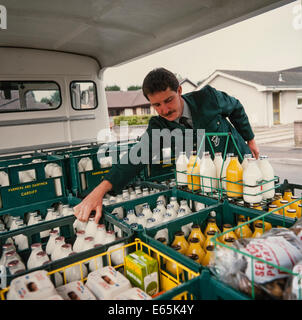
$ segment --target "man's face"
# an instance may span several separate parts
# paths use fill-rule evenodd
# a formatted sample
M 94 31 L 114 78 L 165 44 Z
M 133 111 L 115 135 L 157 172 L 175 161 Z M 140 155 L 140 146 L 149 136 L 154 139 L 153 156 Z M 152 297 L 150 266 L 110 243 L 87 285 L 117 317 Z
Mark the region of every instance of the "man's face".
M 148 95 L 148 100 L 149 98 L 150 103 L 155 109 L 160 116 L 170 121 L 174 121 L 182 115 L 183 109 L 183 101 L 181 97 L 182 88 L 179 85 L 177 92 L 173 91 L 168 87 L 165 91 L 156 92 Z

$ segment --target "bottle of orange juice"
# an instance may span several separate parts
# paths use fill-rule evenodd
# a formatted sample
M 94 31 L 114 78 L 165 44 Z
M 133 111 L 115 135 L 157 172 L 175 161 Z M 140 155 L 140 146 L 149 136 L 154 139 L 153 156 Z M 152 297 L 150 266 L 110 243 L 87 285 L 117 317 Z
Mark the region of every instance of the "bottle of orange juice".
M 208 231 L 215 231 L 219 233 L 221 233 L 221 232 L 216 223 L 216 213 L 217 212 L 213 211 L 210 213 L 210 217 L 208 218 L 208 222 L 206 227 L 204 231 L 205 236 L 206 235 Z
M 278 210 L 275 209 L 279 208 L 278 207 L 278 205 L 276 204 L 272 204 L 268 205 L 268 212 L 272 212 L 274 210 L 276 210 L 276 211 L 273 212 L 273 214 L 280 214 Z
M 177 276 L 178 273 L 181 278 L 183 275 L 183 270 L 177 267 L 177 264 L 171 259 L 167 259 L 166 264 L 166 270 L 172 274 L 172 275 Z M 179 245 L 173 245 L 171 246 L 176 252 L 180 252 L 181 248 Z
M 290 207 L 286 204 L 288 204 L 288 200 L 280 200 L 280 207 L 284 206 L 286 207 L 281 208 L 279 211 L 279 212 L 282 216 L 284 213 L 284 215 L 286 214 L 286 210 Z
M 191 151 L 190 157 L 189 160 L 187 167 L 187 180 L 188 188 L 193 191 L 201 189 L 200 188 L 200 159 L 197 157 L 196 152 L 197 151 Z
M 226 188 L 228 197 L 239 198 L 237 197 L 242 197 L 243 189 L 242 181 L 243 179 L 243 170 L 241 165 L 239 161 L 238 160 L 238 156 L 232 156 L 229 164 L 226 171 L 226 180 L 227 180 L 226 184 Z
M 300 204 L 300 200 L 299 200 L 300 198 L 296 196 L 292 196 L 289 202 L 296 201 L 289 205 L 291 206 L 288 206 L 292 209 L 296 209 L 294 210 L 298 211 L 298 205 Z
M 250 238 L 252 236 L 252 232 L 248 224 L 245 224 L 241 227 L 236 229 L 235 232 L 236 235 L 238 239 L 243 238 Z M 244 219 L 239 219 L 238 222 L 237 226 L 239 226 L 246 222 Z
M 284 192 L 283 199 L 288 201 L 289 203 L 291 200 L 292 195 L 293 197 L 292 191 L 290 189 L 286 189 Z
M 263 235 L 264 231 L 263 224 L 261 223 L 256 223 L 255 225 L 255 229 L 253 234 L 252 237 L 254 238 L 261 237 Z
M 286 216 L 293 219 L 297 218 L 297 214 L 295 209 L 287 208 L 285 215 Z
M 236 240 L 238 239 L 234 231 L 230 231 L 224 234 L 225 235 L 220 236 L 219 241 L 223 242 L 224 244 L 225 240 L 225 239 L 230 238 L 234 238 Z M 232 229 L 232 225 L 230 224 L 224 224 L 223 227 L 223 233 L 231 229 Z
M 174 241 L 173 239 L 172 246 L 174 246 L 178 245 L 182 248 L 178 251 L 184 254 L 186 254 L 187 248 L 188 250 L 189 245 L 187 241 L 184 236 L 184 232 L 180 231 L 177 231 L 174 236 Z
M 301 218 L 302 212 L 302 204 L 298 204 L 297 217 L 299 220 Z
M 206 235 L 206 239 L 203 245 L 203 249 L 206 250 L 206 247 L 210 245 L 214 245 L 215 247 L 215 243 L 212 240 L 213 237 L 217 234 L 219 234 L 215 231 L 213 230 L 211 231 L 207 231 Z M 215 240 L 219 242 L 218 236 Z
M 215 247 L 214 245 L 210 245 L 206 247 L 206 253 L 202 261 L 201 260 L 201 264 L 204 266 L 207 266 L 212 263 L 212 262 L 214 258 L 214 251 Z
M 189 242 L 189 246 L 186 252 L 186 255 L 195 254 L 197 254 L 199 256 L 199 260 L 202 261 L 203 257 L 205 256 L 205 252 L 201 246 L 198 238 L 191 238 Z
M 193 224 L 192 226 L 192 230 L 189 235 L 188 240 L 189 242 L 191 238 L 198 238 L 200 242 L 201 246 L 203 246 L 203 242 L 204 244 L 206 238 L 205 237 L 202 232 L 199 225 L 197 224 Z
M 283 200 L 282 195 L 282 193 L 275 193 L 275 196 L 272 202 L 272 204 L 276 204 L 279 208 L 280 204 L 280 201 Z

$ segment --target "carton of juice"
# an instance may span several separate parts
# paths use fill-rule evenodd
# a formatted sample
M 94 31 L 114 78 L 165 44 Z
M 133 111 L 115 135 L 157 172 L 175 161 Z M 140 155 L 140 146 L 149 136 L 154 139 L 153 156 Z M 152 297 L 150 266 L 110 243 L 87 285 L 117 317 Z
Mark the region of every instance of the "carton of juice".
M 130 281 L 132 285 L 141 289 L 151 296 L 159 292 L 159 287 L 158 264 L 157 260 L 140 250 L 138 250 L 130 254 L 125 257 L 125 272 L 126 276 Z

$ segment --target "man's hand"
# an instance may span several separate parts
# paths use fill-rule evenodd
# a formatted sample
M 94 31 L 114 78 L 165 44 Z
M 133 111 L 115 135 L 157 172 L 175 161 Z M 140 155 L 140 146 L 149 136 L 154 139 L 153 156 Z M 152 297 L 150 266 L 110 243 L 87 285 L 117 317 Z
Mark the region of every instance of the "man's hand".
M 109 181 L 105 180 L 102 183 L 94 189 L 90 194 L 85 197 L 81 203 L 74 207 L 74 213 L 78 220 L 83 221 L 88 221 L 91 211 L 95 210 L 96 212 L 95 218 L 95 222 L 98 223 L 102 215 L 102 204 L 104 195 L 110 190 L 112 189 L 112 185 Z
M 252 153 L 254 158 L 258 159 L 259 155 L 259 150 L 254 139 L 251 140 L 247 142 L 247 143 Z

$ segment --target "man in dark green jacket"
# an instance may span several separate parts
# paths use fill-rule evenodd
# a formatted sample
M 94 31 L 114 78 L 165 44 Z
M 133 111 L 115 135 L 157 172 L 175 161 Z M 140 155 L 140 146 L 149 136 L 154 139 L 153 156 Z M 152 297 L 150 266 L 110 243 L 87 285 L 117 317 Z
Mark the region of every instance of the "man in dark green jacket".
M 235 144 L 229 141 L 227 151 L 243 155 L 247 153 L 252 153 L 254 157 L 258 158 L 259 151 L 254 139 L 254 134 L 252 130 L 247 116 L 241 103 L 233 97 L 229 96 L 225 93 L 217 90 L 208 85 L 200 90 L 182 95 L 182 89 L 177 79 L 173 73 L 163 68 L 159 68 L 151 71 L 145 78 L 143 84 L 143 92 L 145 96 L 150 102 L 151 106 L 157 111 L 158 115 L 150 119 L 146 132 L 142 137 L 142 141 L 132 148 L 138 153 L 140 146 L 146 144 L 144 138 L 148 136 L 149 146 L 151 146 L 152 134 L 157 129 L 161 130 L 166 129 L 170 130 L 179 129 L 184 130 L 189 128 L 193 129 L 194 147 L 198 150 L 196 143 L 196 133 L 199 129 L 203 129 L 208 133 L 231 133 L 238 148 L 235 147 Z M 76 217 L 80 220 L 87 221 L 92 210 L 96 211 L 95 221 L 98 222 L 101 216 L 102 202 L 103 197 L 108 191 L 113 190 L 119 193 L 127 183 L 141 171 L 145 164 L 141 163 L 134 164 L 130 163 L 126 164 L 115 164 L 101 183 L 78 205 L 74 209 Z M 214 152 L 224 152 L 227 136 L 211 135 L 211 144 Z M 210 145 L 206 139 L 205 149 L 209 151 Z

